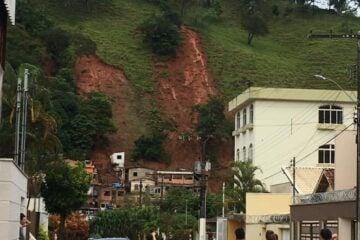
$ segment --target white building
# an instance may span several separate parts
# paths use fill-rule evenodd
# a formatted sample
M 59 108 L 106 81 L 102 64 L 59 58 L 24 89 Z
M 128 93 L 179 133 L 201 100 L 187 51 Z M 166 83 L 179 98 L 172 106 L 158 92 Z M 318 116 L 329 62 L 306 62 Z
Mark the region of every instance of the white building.
M 24 213 L 26 216 L 27 190 L 27 177 L 24 173 L 15 163 L 12 159 L 4 159 L 0 159 L 0 226 L 0 239 L 9 240 L 15 240 L 19 239 L 20 213 Z
M 349 91 L 327 90 L 293 89 L 277 88 L 250 88 L 229 102 L 229 110 L 234 114 L 235 124 L 233 134 L 235 142 L 234 153 L 234 161 L 251 161 L 255 165 L 261 168 L 262 172 L 258 171 L 256 177 L 264 182 L 268 188 L 272 185 L 283 183 L 287 181 L 281 170 L 282 166 L 288 166 L 294 157 L 298 166 L 331 166 L 335 164 L 335 151 L 334 140 L 338 130 L 349 129 L 354 129 L 353 122 L 355 107 L 356 92 Z

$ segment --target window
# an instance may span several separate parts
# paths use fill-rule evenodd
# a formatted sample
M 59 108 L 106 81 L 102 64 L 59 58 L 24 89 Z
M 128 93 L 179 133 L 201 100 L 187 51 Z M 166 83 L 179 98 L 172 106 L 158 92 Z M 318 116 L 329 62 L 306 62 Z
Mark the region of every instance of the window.
M 138 175 L 138 173 L 137 172 L 133 172 L 133 177 L 139 176 Z
M 248 152 L 249 150 L 248 155 L 248 161 L 251 162 L 253 161 L 253 145 L 251 144 L 250 143 L 249 148 Z
M 243 150 L 243 161 L 246 161 L 246 148 L 244 145 Z
M 137 184 L 134 185 L 134 190 L 137 191 L 139 190 L 139 185 Z
M 323 145 L 319 147 L 319 164 L 334 164 L 335 162 L 335 145 L 331 144 L 326 144 L 328 145 Z
M 332 124 L 342 124 L 343 122 L 343 108 L 335 105 L 324 105 L 319 107 L 319 123 Z
M 241 125 L 240 122 L 240 113 L 239 111 L 236 115 L 236 122 L 237 126 L 236 124 L 237 129 L 239 129 Z
M 121 160 L 122 159 L 122 155 L 117 155 L 117 159 Z
M 246 125 L 247 123 L 247 111 L 246 107 L 243 111 L 243 125 Z
M 252 125 L 254 118 L 253 120 L 254 116 L 254 113 L 253 104 L 250 105 L 250 110 L 249 123 L 251 123 Z
M 240 159 L 240 150 L 238 148 L 237 151 L 236 160 L 239 161 Z
M 104 196 L 110 196 L 110 191 L 105 191 L 104 194 Z

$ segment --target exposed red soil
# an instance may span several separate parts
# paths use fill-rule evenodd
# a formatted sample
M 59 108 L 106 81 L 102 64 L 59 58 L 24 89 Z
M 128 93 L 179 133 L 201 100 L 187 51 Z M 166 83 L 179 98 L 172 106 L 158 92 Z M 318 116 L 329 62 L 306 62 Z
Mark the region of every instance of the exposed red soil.
M 132 101 L 131 96 L 131 89 L 128 81 L 122 70 L 106 64 L 101 61 L 98 57 L 92 55 L 90 56 L 82 56 L 77 59 L 75 63 L 75 78 L 77 82 L 78 93 L 81 95 L 93 91 L 100 91 L 107 95 L 112 104 L 112 111 L 113 115 L 112 120 L 117 130 L 116 134 L 109 135 L 109 147 L 95 146 L 92 152 L 91 159 L 96 167 L 101 171 L 101 174 L 106 175 L 104 180 L 111 182 L 112 177 L 111 170 L 110 160 L 109 156 L 115 152 L 124 152 L 129 153 L 135 139 L 133 135 L 132 136 L 134 126 L 126 120 L 125 116 L 128 114 L 135 114 L 133 113 L 129 113 L 128 106 Z
M 201 48 L 201 42 L 197 33 L 183 26 L 181 29 L 184 39 L 183 47 L 179 48 L 175 57 L 168 61 L 155 63 L 153 78 L 156 89 L 156 96 L 158 105 L 164 117 L 175 123 L 177 127 L 175 131 L 170 133 L 165 147 L 171 158 L 171 164 L 165 164 L 141 161 L 137 164 L 150 168 L 174 170 L 181 168 L 191 170 L 194 161 L 200 159 L 200 142 L 196 140 L 194 128 L 196 124 L 196 115 L 193 110 L 193 106 L 207 102 L 210 97 L 218 94 L 215 82 L 208 72 L 207 67 L 207 60 Z M 133 144 L 136 130 L 131 121 L 123 117 L 127 114 L 137 115 L 130 112 L 132 108 L 128 105 L 131 100 L 131 87 L 122 70 L 106 64 L 95 56 L 82 56 L 77 59 L 75 65 L 75 74 L 79 94 L 84 94 L 93 91 L 99 91 L 104 93 L 112 100 L 113 122 L 119 131 L 109 137 L 111 143 L 107 148 L 95 146 L 91 158 L 96 166 L 109 182 L 114 177 L 111 173 L 109 155 L 114 152 L 125 151 L 128 157 Z M 220 165 L 216 171 L 216 181 L 210 181 L 210 189 L 219 190 L 222 183 L 218 177 L 223 175 L 232 156 L 232 143 L 221 142 L 215 147 Z M 190 141 L 183 141 L 178 138 L 184 132 L 194 134 Z M 127 167 L 134 163 L 127 162 Z
M 177 52 L 176 57 L 164 63 L 157 63 L 154 67 L 154 79 L 157 89 L 158 102 L 163 115 L 175 123 L 177 127 L 176 131 L 169 134 L 166 148 L 171 155 L 172 162 L 167 168 L 172 169 L 183 168 L 188 169 L 192 169 L 193 162 L 200 158 L 200 144 L 195 135 L 196 115 L 193 110 L 194 105 L 206 103 L 209 98 L 218 94 L 215 82 L 207 70 L 207 60 L 201 48 L 201 42 L 197 34 L 193 31 L 186 27 L 180 28 L 184 38 L 183 46 Z M 232 144 L 220 143 L 221 147 L 218 151 L 219 162 L 221 166 L 227 165 L 232 156 Z M 193 134 L 192 140 L 188 141 L 179 140 L 179 136 L 184 132 Z M 218 189 L 213 183 L 211 185 Z

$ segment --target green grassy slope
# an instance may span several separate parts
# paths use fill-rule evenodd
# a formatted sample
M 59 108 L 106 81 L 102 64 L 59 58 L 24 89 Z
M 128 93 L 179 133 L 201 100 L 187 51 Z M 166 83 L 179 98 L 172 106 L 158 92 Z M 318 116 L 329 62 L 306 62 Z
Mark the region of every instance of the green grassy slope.
M 221 0 L 223 13 L 219 20 L 192 27 L 198 31 L 202 39 L 205 52 L 208 57 L 209 68 L 223 94 L 228 98 L 234 97 L 247 87 L 247 81 L 250 80 L 254 86 L 321 88 L 335 88 L 333 85 L 313 78 L 313 74 L 321 74 L 338 81 L 345 89 L 354 88 L 354 80 L 348 80 L 347 66 L 354 63 L 356 55 L 356 40 L 310 40 L 306 37 L 310 29 L 342 31 L 344 24 L 354 28 L 359 25 L 360 21 L 354 18 L 348 18 L 326 13 L 318 13 L 314 15 L 308 13 L 304 15 L 293 13 L 285 17 L 284 11 L 286 0 L 272 1 L 280 6 L 280 15 L 271 17 L 269 21 L 270 33 L 267 37 L 254 37 L 253 46 L 246 45 L 247 33 L 241 29 L 239 20 L 237 0 Z M 136 33 L 137 26 L 158 9 L 146 0 L 113 0 L 110 4 L 106 4 L 90 9 L 59 11 L 59 6 L 47 2 L 46 9 L 50 16 L 64 28 L 75 31 L 81 31 L 95 41 L 98 47 L 97 53 L 105 62 L 122 68 L 135 88 L 142 91 L 151 91 L 153 87 L 151 79 L 152 71 L 152 58 L 148 50 L 144 48 L 140 38 Z M 193 18 L 191 9 L 187 15 L 187 19 Z
M 78 31 L 90 37 L 97 45 L 97 55 L 105 62 L 123 69 L 135 88 L 143 92 L 152 91 L 152 84 L 151 80 L 152 68 L 151 53 L 143 46 L 141 37 L 137 34 L 136 29 L 142 22 L 158 10 L 152 5 L 143 0 L 112 0 L 99 5 L 90 5 L 90 8 L 80 8 L 72 9 L 62 7 L 61 2 L 45 2 L 46 12 L 49 12 L 49 17 L 63 28 L 72 31 Z M 39 4 L 45 1 L 39 0 Z
M 360 21 L 353 18 L 348 19 L 338 16 L 325 13 L 300 15 L 295 13 L 285 17 L 283 15 L 284 8 L 280 8 L 280 16 L 274 17 L 269 21 L 270 33 L 267 37 L 254 37 L 253 46 L 246 45 L 247 33 L 242 30 L 238 20 L 235 0 L 222 1 L 224 10 L 222 22 L 208 24 L 206 28 L 200 29 L 204 47 L 208 56 L 209 67 L 221 90 L 228 97 L 234 97 L 247 87 L 247 80 L 251 81 L 254 86 L 279 87 L 326 88 L 337 88 L 331 83 L 314 79 L 313 74 L 321 74 L 337 81 L 346 89 L 355 88 L 355 81 L 348 79 L 347 66 L 355 63 L 356 55 L 356 40 L 308 40 L 307 35 L 311 29 L 324 32 L 330 29 L 339 32 L 343 30 L 342 25 L 355 26 L 359 25 Z

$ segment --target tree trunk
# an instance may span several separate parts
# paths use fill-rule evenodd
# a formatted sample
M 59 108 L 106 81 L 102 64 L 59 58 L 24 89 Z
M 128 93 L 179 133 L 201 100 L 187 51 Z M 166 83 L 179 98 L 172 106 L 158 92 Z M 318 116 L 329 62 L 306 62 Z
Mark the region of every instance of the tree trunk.
M 248 35 L 248 39 L 247 44 L 250 45 L 251 45 L 252 40 L 254 36 L 252 33 L 249 33 Z
M 60 223 L 59 236 L 59 240 L 66 240 L 65 228 L 65 224 L 66 216 L 64 215 L 60 215 Z

